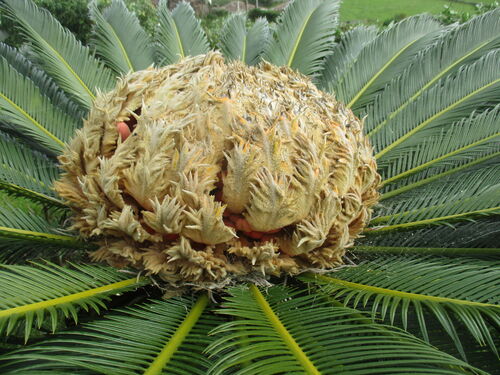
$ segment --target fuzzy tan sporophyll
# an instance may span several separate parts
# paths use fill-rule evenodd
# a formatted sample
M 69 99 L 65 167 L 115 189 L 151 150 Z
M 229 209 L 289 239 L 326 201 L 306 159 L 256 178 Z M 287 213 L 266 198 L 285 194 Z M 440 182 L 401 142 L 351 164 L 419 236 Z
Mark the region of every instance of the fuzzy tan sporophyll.
M 105 260 L 117 267 L 131 266 L 151 272 L 174 284 L 219 285 L 236 278 L 255 275 L 297 274 L 307 269 L 328 269 L 342 263 L 342 256 L 370 219 L 371 208 L 378 200 L 377 186 L 380 180 L 370 145 L 362 132 L 362 122 L 348 109 L 329 95 L 317 89 L 308 78 L 290 70 L 264 63 L 252 68 L 239 62 L 226 63 L 218 52 L 186 59 L 164 68 L 139 71 L 120 79 L 115 90 L 98 96 L 88 117 L 60 159 L 64 174 L 56 186 L 57 192 L 70 203 L 74 211 L 73 226 L 84 238 L 96 239 L 101 248 L 92 254 L 94 260 Z

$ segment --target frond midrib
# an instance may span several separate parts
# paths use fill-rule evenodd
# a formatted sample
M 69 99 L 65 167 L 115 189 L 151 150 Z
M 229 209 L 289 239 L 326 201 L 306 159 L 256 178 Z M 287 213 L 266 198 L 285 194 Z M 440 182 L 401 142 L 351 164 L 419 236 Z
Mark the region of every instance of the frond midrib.
M 41 242 L 50 242 L 75 245 L 84 245 L 75 238 L 76 237 L 40 232 L 38 232 L 27 230 L 0 226 L 0 237 L 13 238 L 15 239 L 24 238 L 32 240 L 35 239 Z
M 500 82 L 500 78 L 499 78 L 474 90 L 468 94 L 456 101 L 427 119 L 387 146 L 375 155 L 375 158 L 378 159 L 399 145 L 410 137 L 417 132 L 424 128 L 430 123 L 441 116 L 454 108 L 468 99 L 472 97 L 482 91 Z
M 500 206 L 478 210 L 466 212 L 458 214 L 444 216 L 404 223 L 384 226 L 379 228 L 369 228 L 362 233 L 365 234 L 370 234 L 376 232 L 395 230 L 402 228 L 411 228 L 411 227 L 427 225 L 442 221 L 458 219 L 469 216 L 492 213 L 496 211 L 500 210 Z M 389 215 L 386 217 L 381 217 L 377 219 L 384 219 L 384 221 L 390 217 L 397 216 L 395 215 Z
M 133 71 L 135 70 L 134 68 L 123 44 L 112 25 L 108 22 L 108 26 L 109 25 L 114 37 L 118 44 L 118 46 L 129 68 L 129 70 Z
M 469 163 L 465 163 L 464 165 L 457 167 L 441 173 L 435 174 L 429 177 L 404 186 L 400 188 L 390 191 L 381 195 L 380 201 L 391 198 L 397 195 L 413 189 L 431 182 L 464 169 L 478 164 L 493 158 L 500 155 L 500 150 L 498 152 L 484 156 Z
M 208 304 L 208 298 L 207 294 L 204 294 L 199 297 L 197 301 L 175 332 L 168 341 L 155 359 L 144 373 L 144 375 L 160 375 L 167 364 L 191 331 L 194 326 L 198 321 L 202 314 Z
M 260 291 L 255 285 L 250 285 L 250 290 L 256 301 L 264 313 L 269 322 L 303 368 L 306 374 L 317 375 L 322 375 L 298 344 L 293 337 L 280 320 Z
M 482 144 L 487 142 L 496 137 L 500 136 L 500 132 L 498 132 L 475 142 L 455 150 L 441 156 L 433 159 L 420 165 L 405 171 L 387 179 L 383 180 L 381 183 L 381 187 L 385 186 L 386 184 L 391 183 L 399 179 L 403 178 L 420 171 L 431 166 L 436 163 L 453 156 L 464 151 L 466 151 L 471 148 Z
M 448 67 L 440 72 L 432 79 L 420 89 L 411 97 L 395 110 L 382 122 L 369 132 L 368 131 L 367 136 L 371 136 L 380 130 L 380 128 L 393 118 L 400 112 L 409 104 L 415 100 L 423 92 L 445 75 L 445 74 L 467 58 L 485 46 L 493 40 L 494 40 L 494 36 L 470 52 L 462 57 L 463 58 L 458 59 L 452 64 Z
M 458 255 L 498 255 L 500 252 L 500 248 L 457 248 L 435 247 L 417 247 L 409 246 L 405 247 L 389 246 L 373 246 L 357 245 L 352 248 L 353 252 L 383 253 L 396 254 L 404 253 L 413 254 L 440 254 L 451 255 L 449 254 Z
M 37 128 L 41 131 L 51 139 L 61 146 L 63 147 L 65 146 L 64 142 L 59 139 L 36 120 L 9 98 L 7 96 L 0 92 L 0 97 L 10 104 L 25 117 L 30 122 Z
M 140 279 L 135 277 L 131 279 L 125 280 L 100 287 L 87 290 L 69 295 L 48 300 L 15 307 L 4 310 L 0 310 L 0 319 L 9 317 L 18 314 L 24 314 L 35 311 L 44 310 L 48 308 L 70 303 L 74 303 L 80 300 L 89 298 L 102 293 L 112 292 L 132 285 L 141 283 L 145 278 Z
M 295 41 L 289 58 L 287 62 L 287 66 L 290 67 L 292 66 L 296 54 L 302 38 L 302 36 L 305 30 L 308 25 L 311 18 L 313 14 L 317 9 L 318 8 L 314 8 L 309 14 L 305 20 L 303 25 Z
M 39 192 L 11 183 L 6 181 L 0 180 L 0 190 L 3 189 L 10 191 L 15 194 L 19 194 L 31 198 L 39 200 L 46 201 L 51 204 L 56 205 L 59 207 L 68 207 L 63 202 L 58 199 Z
M 400 55 L 412 45 L 420 39 L 416 39 L 405 45 L 397 54 L 396 54 L 379 69 L 365 85 L 364 85 L 347 105 L 346 104 L 347 108 L 352 108 L 353 105 L 376 80 Z
M 323 275 L 313 274 L 309 273 L 305 275 L 315 280 L 320 280 L 330 284 L 335 284 L 353 289 L 362 290 L 378 294 L 386 295 L 395 298 L 405 298 L 414 301 L 418 301 L 434 303 L 446 303 L 476 307 L 484 307 L 500 309 L 500 306 L 492 304 L 456 299 L 452 298 L 432 296 L 428 295 L 398 291 L 393 289 L 384 288 L 358 283 L 352 282 Z

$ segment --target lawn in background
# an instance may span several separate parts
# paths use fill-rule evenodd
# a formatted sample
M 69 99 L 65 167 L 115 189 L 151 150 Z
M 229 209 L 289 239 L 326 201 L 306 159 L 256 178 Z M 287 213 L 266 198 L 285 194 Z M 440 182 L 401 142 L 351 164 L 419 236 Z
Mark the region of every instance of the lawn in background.
M 341 21 L 345 22 L 352 21 L 371 23 L 382 23 L 387 20 L 398 18 L 402 18 L 416 14 L 425 13 L 439 14 L 444 10 L 444 6 L 447 5 L 453 10 L 460 12 L 473 12 L 475 3 L 481 2 L 485 4 L 489 4 L 494 2 L 494 0 L 468 0 L 459 2 L 442 0 L 343 0 L 340 13 Z

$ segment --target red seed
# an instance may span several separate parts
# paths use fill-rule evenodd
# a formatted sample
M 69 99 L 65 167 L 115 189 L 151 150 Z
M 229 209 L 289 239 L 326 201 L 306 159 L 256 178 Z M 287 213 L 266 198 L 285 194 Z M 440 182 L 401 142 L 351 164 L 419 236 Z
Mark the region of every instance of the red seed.
M 263 232 L 252 231 L 250 232 L 244 233 L 249 237 L 255 239 L 260 239 L 262 238 L 264 234 Z
M 278 233 L 281 229 L 282 228 L 278 228 L 278 229 L 271 230 L 264 233 L 271 234 Z
M 252 228 L 246 219 L 239 217 L 236 222 L 235 220 L 237 230 L 238 229 L 244 232 L 252 232 L 253 230 Z
M 270 241 L 274 238 L 276 237 L 268 234 L 264 234 L 261 239 L 261 241 L 265 242 Z
M 131 132 L 129 126 L 124 122 L 117 122 L 116 126 L 122 141 L 124 141 L 130 136 Z
M 175 240 L 179 238 L 179 234 L 165 234 L 167 235 L 163 235 L 163 240 L 166 241 L 171 241 Z

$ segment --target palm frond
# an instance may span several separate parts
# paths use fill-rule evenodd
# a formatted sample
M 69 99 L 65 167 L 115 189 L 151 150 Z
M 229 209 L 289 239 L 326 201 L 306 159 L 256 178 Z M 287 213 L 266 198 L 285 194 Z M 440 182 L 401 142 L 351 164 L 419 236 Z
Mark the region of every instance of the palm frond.
M 254 65 L 259 62 L 262 54 L 267 47 L 270 39 L 270 32 L 268 23 L 265 18 L 258 18 L 251 28 L 247 29 L 247 17 L 243 14 L 233 14 L 226 22 L 221 33 L 221 38 L 219 46 L 225 57 L 229 60 L 240 60 L 244 62 L 248 65 Z
M 86 113 L 83 109 L 71 100 L 57 85 L 45 72 L 34 65 L 18 50 L 3 43 L 0 43 L 0 56 L 4 57 L 11 67 L 21 74 L 23 76 L 30 79 L 39 89 L 41 93 L 49 99 L 52 104 L 68 115 L 75 119 L 77 127 L 80 127 L 82 123 L 82 119 Z
M 145 69 L 154 63 L 153 56 L 154 54 L 149 35 L 144 30 L 141 26 L 135 14 L 128 10 L 122 0 L 113 0 L 110 6 L 105 9 L 101 14 L 95 1 L 90 4 L 90 13 L 95 25 L 92 42 L 98 56 L 102 58 L 105 62 L 115 73 L 120 74 Z
M 104 67 L 92 54 L 89 49 L 76 40 L 72 33 L 65 29 L 60 24 L 50 13 L 43 9 L 39 9 L 31 0 L 4 0 L 1 5 L 7 16 L 17 22 L 20 31 L 30 43 L 36 60 L 58 85 L 84 107 L 89 109 L 98 89 L 106 91 L 114 87 L 114 80 L 110 70 Z
M 451 76 L 440 82 L 431 89 L 427 90 L 413 102 L 386 123 L 384 130 L 373 135 L 372 140 L 377 152 L 376 157 L 378 159 L 387 154 L 397 152 L 401 147 L 405 147 L 409 142 L 413 144 L 421 137 L 426 137 L 422 130 L 437 127 L 441 127 L 468 116 L 476 110 L 489 105 L 494 105 L 499 102 L 500 86 L 500 49 L 489 53 L 474 63 L 463 67 L 457 72 L 456 76 Z
M 428 46 L 433 39 L 439 35 L 440 25 L 430 15 L 422 15 L 407 18 L 382 32 L 375 38 L 363 46 L 361 51 L 356 53 L 357 57 L 342 74 L 336 82 L 325 82 L 324 78 L 321 86 L 330 88 L 339 99 L 355 110 L 361 108 L 374 99 L 376 93 L 380 90 L 396 75 L 402 72 L 409 64 L 418 52 Z M 335 64 L 331 69 L 336 70 Z M 371 37 L 370 33 L 364 37 Z M 329 78 L 331 73 L 324 77 Z M 327 72 L 331 68 L 326 67 Z
M 169 11 L 166 0 L 161 0 L 158 6 L 158 13 L 159 23 L 156 30 L 157 55 L 156 59 L 157 65 L 161 66 L 174 63 L 187 56 L 194 56 L 207 53 L 210 49 L 207 37 L 201 26 L 200 20 L 196 19 L 194 11 L 189 3 L 183 2 L 179 3 L 172 12 Z
M 0 265 L 0 281 L 2 285 L 0 292 L 0 333 L 4 332 L 8 336 L 20 323 L 24 322 L 24 337 L 27 342 L 35 319 L 39 328 L 42 324 L 46 316 L 50 317 L 53 333 L 57 327 L 58 315 L 62 313 L 67 318 L 71 316 L 76 323 L 79 307 L 87 311 L 91 308 L 98 312 L 106 306 L 103 301 L 109 299 L 109 295 L 133 289 L 146 283 L 145 279 L 132 278 L 128 275 L 110 267 L 82 265 L 75 265 L 71 268 L 63 267 L 48 263 L 31 266 L 11 265 Z
M 384 129 L 387 123 L 401 111 L 420 97 L 423 93 L 437 84 L 442 79 L 454 73 L 464 65 L 469 64 L 500 46 L 500 9 L 496 9 L 483 15 L 475 17 L 468 22 L 447 31 L 428 48 L 420 52 L 413 62 L 400 76 L 395 78 L 376 99 L 373 105 L 366 110 L 367 116 L 365 127 L 370 136 Z
M 322 291 L 348 305 L 351 301 L 354 308 L 361 304 L 365 306 L 371 301 L 372 319 L 380 311 L 382 321 L 388 315 L 392 325 L 399 310 L 403 328 L 407 329 L 410 310 L 416 317 L 420 326 L 421 333 L 425 340 L 429 341 L 424 312 L 430 312 L 441 324 L 443 328 L 450 336 L 464 358 L 465 353 L 457 334 L 455 318 L 460 320 L 480 345 L 489 345 L 491 350 L 496 353 L 496 348 L 487 326 L 489 321 L 495 327 L 500 326 L 500 296 L 497 286 L 500 281 L 500 263 L 496 261 L 477 260 L 470 258 L 453 259 L 445 258 L 413 257 L 406 256 L 379 257 L 375 260 L 362 262 L 357 267 L 347 267 L 328 275 L 308 275 L 304 278 L 322 286 Z
M 377 162 L 379 170 L 382 176 L 382 186 L 389 185 L 384 189 L 386 193 L 382 196 L 382 200 L 396 195 L 392 191 L 398 189 L 398 193 L 411 189 L 401 189 L 411 183 L 414 189 L 416 182 L 452 171 L 455 173 L 481 161 L 500 155 L 500 105 L 490 110 L 479 114 L 474 113 L 468 118 L 454 123 L 447 128 L 439 127 L 429 129 L 424 138 L 418 137 L 407 142 L 407 146 L 398 153 L 389 157 L 381 157 Z
M 359 55 L 365 46 L 377 37 L 378 31 L 375 26 L 358 26 L 346 32 L 342 37 L 341 41 L 333 47 L 330 54 L 326 57 L 323 69 L 317 80 L 317 86 L 328 92 L 333 92 L 335 86 L 342 78 L 353 66 L 357 60 Z
M 208 298 L 204 294 L 194 303 L 187 299 L 176 298 L 165 301 L 156 301 L 133 308 L 129 308 L 107 315 L 104 319 L 86 324 L 79 331 L 60 334 L 57 338 L 0 357 L 0 371 L 6 374 L 15 373 L 23 369 L 41 371 L 50 369 L 76 371 L 88 369 L 93 373 L 114 374 L 134 374 L 141 373 L 150 375 L 163 373 L 174 374 L 205 374 L 210 364 L 202 352 L 212 340 L 208 334 L 218 321 L 216 317 L 209 315 L 207 311 Z
M 9 64 L 5 58 L 0 57 L 0 116 L 5 128 L 38 141 L 50 154 L 57 155 L 62 151 L 65 141 L 69 140 L 77 126 L 77 122 L 52 104 L 49 100 L 31 80 L 21 75 Z
M 500 185 L 499 181 L 500 171 L 500 165 L 495 164 L 475 170 L 432 183 L 412 192 L 384 201 L 384 205 L 377 210 L 377 217 L 369 223 L 374 226 L 387 224 L 387 227 L 379 228 L 374 230 L 392 230 L 398 228 L 406 228 L 472 217 L 483 214 L 491 214 L 500 213 Z
M 314 75 L 320 71 L 325 57 L 333 44 L 334 40 L 334 32 L 337 24 L 339 4 L 338 0 L 296 0 L 289 3 L 278 20 L 273 39 L 265 52 L 264 59 L 278 66 L 285 65 L 306 75 Z
M 363 246 L 420 247 L 434 247 L 457 248 L 461 247 L 490 248 L 494 248 L 498 246 L 498 239 L 500 235 L 500 218 L 497 214 L 496 216 L 481 216 L 477 218 L 445 225 L 417 227 L 413 228 L 411 232 L 403 231 L 385 231 L 365 232 L 365 237 L 358 240 L 358 244 Z
M 430 254 L 448 256 L 491 256 L 500 255 L 500 248 L 456 247 L 457 248 L 443 247 L 420 247 L 398 246 L 383 246 L 357 245 L 350 250 L 355 254 L 360 253 L 365 254 L 389 254 L 426 255 Z
M 44 216 L 31 210 L 24 210 L 19 207 L 14 207 L 8 204 L 3 203 L 0 207 L 0 245 L 4 240 L 9 243 L 13 241 L 23 243 L 27 246 L 38 244 L 50 245 L 73 248 L 84 248 L 88 246 L 78 240 L 76 236 L 67 235 L 58 233 L 58 231 L 60 215 L 50 215 L 53 217 Z
M 27 147 L 12 137 L 0 132 L 0 191 L 4 191 L 10 194 L 18 195 L 39 202 L 60 207 L 65 207 L 64 203 L 59 200 L 52 189 L 52 182 L 58 178 L 58 170 L 56 164 L 44 155 Z
M 231 289 L 220 313 L 236 318 L 219 326 L 214 332 L 222 336 L 209 347 L 208 352 L 221 357 L 214 364 L 210 374 L 266 374 L 289 373 L 327 374 L 346 373 L 367 374 L 382 373 L 386 374 L 399 373 L 455 374 L 472 370 L 468 365 L 430 346 L 406 333 L 383 325 L 365 322 L 365 318 L 355 310 L 342 307 L 333 307 L 328 300 L 315 293 L 308 296 L 301 296 L 283 287 L 273 287 L 263 291 L 254 286 Z

